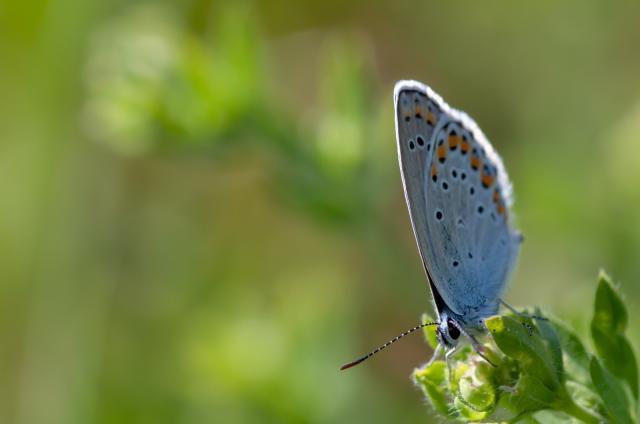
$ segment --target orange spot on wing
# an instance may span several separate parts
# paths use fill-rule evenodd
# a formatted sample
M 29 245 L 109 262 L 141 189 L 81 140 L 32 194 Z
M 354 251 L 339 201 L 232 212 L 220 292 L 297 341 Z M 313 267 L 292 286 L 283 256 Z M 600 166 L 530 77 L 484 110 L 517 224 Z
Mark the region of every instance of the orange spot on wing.
M 481 181 L 483 186 L 486 188 L 490 187 L 493 183 L 494 179 L 493 176 L 492 176 L 488 174 L 483 174 L 481 177 Z
M 460 136 L 456 135 L 449 135 L 448 138 L 448 143 L 449 147 L 451 150 L 455 150 L 458 146 L 460 144 L 461 138 Z
M 475 170 L 476 170 L 479 168 L 480 164 L 480 160 L 478 156 L 474 155 L 472 155 L 470 160 L 472 169 Z
M 496 203 L 500 200 L 500 195 L 498 189 L 495 189 L 493 193 L 493 202 Z
M 470 147 L 470 145 L 467 140 L 463 138 L 463 139 L 461 143 L 461 152 L 463 153 L 467 153 Z
M 435 164 L 433 164 L 431 168 L 431 175 L 432 179 L 433 177 L 437 176 L 437 168 Z
M 421 106 L 417 105 L 415 107 L 415 115 L 417 118 L 421 118 L 422 116 L 422 110 Z
M 428 111 L 426 119 L 427 123 L 433 126 L 436 122 L 435 114 L 433 112 L 429 111 Z
M 440 145 L 437 150 L 438 158 L 441 163 L 445 161 L 446 157 L 446 149 L 444 145 L 445 144 L 441 145 Z
M 501 201 L 497 206 L 497 211 L 499 215 L 504 215 L 506 211 L 504 204 Z

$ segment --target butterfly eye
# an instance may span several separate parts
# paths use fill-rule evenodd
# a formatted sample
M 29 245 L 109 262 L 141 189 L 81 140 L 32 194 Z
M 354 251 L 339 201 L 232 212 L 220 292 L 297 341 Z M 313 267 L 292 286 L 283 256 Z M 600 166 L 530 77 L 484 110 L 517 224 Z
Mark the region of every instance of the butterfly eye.
M 457 340 L 459 338 L 460 334 L 460 330 L 449 320 L 447 323 L 447 327 L 449 334 L 449 335 L 453 340 Z

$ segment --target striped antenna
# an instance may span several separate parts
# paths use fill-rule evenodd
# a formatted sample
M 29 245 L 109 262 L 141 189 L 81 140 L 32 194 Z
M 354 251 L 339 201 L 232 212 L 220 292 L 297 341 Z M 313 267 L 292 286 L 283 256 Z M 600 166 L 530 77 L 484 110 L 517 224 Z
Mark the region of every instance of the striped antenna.
M 427 322 L 419 325 L 404 332 L 367 354 L 356 360 L 341 366 L 339 370 L 345 370 L 349 368 L 353 367 L 363 362 L 375 354 L 384 349 L 390 345 L 394 343 L 403 337 L 427 326 L 436 325 L 440 324 L 437 322 Z

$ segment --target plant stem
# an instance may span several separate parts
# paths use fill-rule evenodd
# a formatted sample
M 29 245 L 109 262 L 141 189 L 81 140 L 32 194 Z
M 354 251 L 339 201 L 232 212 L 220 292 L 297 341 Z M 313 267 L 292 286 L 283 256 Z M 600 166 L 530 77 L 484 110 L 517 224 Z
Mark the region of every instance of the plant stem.
M 558 405 L 558 409 L 579 420 L 582 422 L 589 423 L 597 424 L 603 422 L 602 418 L 588 410 L 583 408 L 574 402 L 572 399 L 568 398 L 566 401 Z

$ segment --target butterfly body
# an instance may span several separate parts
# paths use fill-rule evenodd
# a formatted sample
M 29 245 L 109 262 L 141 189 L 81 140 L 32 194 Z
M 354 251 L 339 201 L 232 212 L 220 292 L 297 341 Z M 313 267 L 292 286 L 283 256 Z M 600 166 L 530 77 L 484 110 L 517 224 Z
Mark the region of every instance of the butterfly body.
M 413 229 L 440 321 L 437 331 L 441 343 L 447 347 L 454 346 L 461 331 L 470 336 L 482 332 L 484 319 L 498 312 L 501 296 L 518 254 L 522 236 L 512 227 L 511 206 L 511 186 L 502 161 L 475 122 L 464 113 L 448 106 L 440 96 L 424 84 L 414 81 L 401 81 L 396 84 L 394 93 L 397 145 L 404 191 Z

